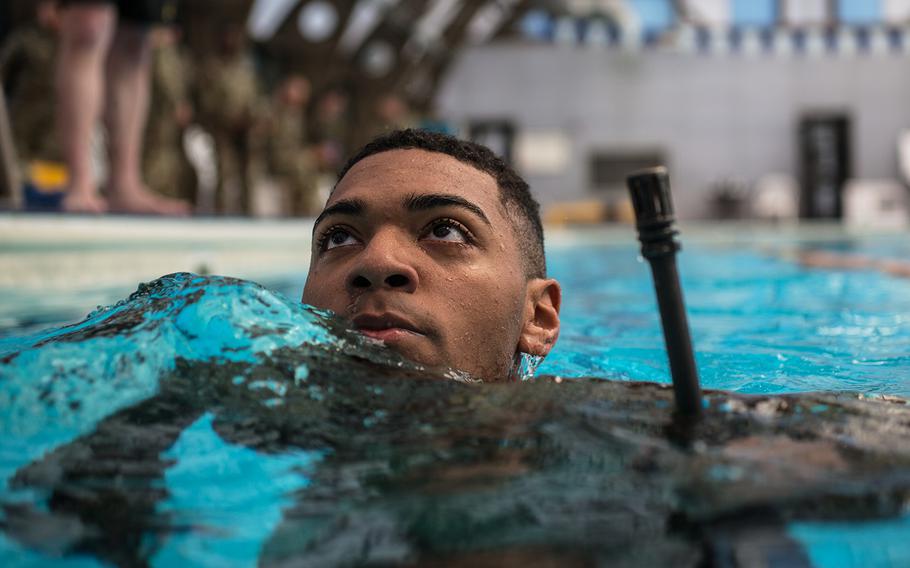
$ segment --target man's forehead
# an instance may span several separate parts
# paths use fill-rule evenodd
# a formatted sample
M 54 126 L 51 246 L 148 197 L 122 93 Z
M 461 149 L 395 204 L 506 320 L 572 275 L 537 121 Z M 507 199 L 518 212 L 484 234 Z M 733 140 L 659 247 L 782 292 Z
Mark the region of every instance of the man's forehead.
M 494 209 L 504 213 L 500 202 L 498 185 L 491 175 L 446 154 L 416 149 L 396 149 L 378 153 L 367 157 L 353 165 L 336 186 L 329 198 L 327 207 L 338 201 L 355 198 L 361 200 L 400 203 L 396 196 L 430 193 L 443 193 L 459 195 L 485 209 Z

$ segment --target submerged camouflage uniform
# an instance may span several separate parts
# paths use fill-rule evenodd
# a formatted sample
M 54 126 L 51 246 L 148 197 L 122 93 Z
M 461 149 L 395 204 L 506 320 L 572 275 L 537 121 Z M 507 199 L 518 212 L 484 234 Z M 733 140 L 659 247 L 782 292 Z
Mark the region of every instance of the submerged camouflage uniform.
M 60 152 L 55 133 L 55 93 L 54 82 L 58 39 L 53 31 L 43 29 L 36 25 L 30 25 L 14 31 L 7 39 L 0 50 L 0 74 L 8 100 L 8 105 L 14 141 L 20 162 L 23 166 L 33 159 L 60 161 Z

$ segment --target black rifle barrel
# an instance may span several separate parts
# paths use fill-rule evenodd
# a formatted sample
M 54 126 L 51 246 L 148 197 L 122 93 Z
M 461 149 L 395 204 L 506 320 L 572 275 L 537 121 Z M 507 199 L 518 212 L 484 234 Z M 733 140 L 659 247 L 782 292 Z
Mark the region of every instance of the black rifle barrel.
M 636 224 L 643 257 L 650 262 L 672 377 L 677 410 L 680 414 L 692 416 L 700 414 L 702 406 L 701 393 L 683 297 L 676 264 L 676 254 L 680 249 L 675 226 L 675 217 L 670 194 L 669 179 L 666 168 L 659 167 L 635 172 L 626 179 L 636 217 Z

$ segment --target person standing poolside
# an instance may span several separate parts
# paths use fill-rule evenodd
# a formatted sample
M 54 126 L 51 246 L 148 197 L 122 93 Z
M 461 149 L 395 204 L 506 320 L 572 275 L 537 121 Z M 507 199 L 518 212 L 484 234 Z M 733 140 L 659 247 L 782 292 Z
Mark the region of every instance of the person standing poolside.
M 283 180 L 288 190 L 288 214 L 292 216 L 305 216 L 314 215 L 320 211 L 322 203 L 318 202 L 317 185 L 317 165 L 316 154 L 311 147 L 307 145 L 304 134 L 306 129 L 305 112 L 310 95 L 310 83 L 303 75 L 292 74 L 287 76 L 280 82 L 275 91 L 268 121 L 266 140 L 266 160 L 270 172 Z
M 199 122 L 212 136 L 217 157 L 218 183 L 215 193 L 215 211 L 220 214 L 251 214 L 253 207 L 253 186 L 262 162 L 262 131 L 265 106 L 260 91 L 259 79 L 250 54 L 245 27 L 229 22 L 219 31 L 217 48 L 214 53 L 204 53 L 196 67 L 195 80 L 197 87 L 196 106 Z
M 108 210 L 124 213 L 179 215 L 187 214 L 190 208 L 186 202 L 157 195 L 145 186 L 141 173 L 142 143 L 149 99 L 150 46 L 148 27 L 153 24 L 170 22 L 175 16 L 176 0 L 149 0 L 142 2 L 131 0 L 62 0 L 60 47 L 57 68 L 57 127 L 64 159 L 69 169 L 69 188 L 61 206 L 66 212 L 101 213 Z M 99 194 L 91 158 L 91 140 L 95 125 L 103 114 L 107 128 L 110 169 L 106 199 Z
M 50 0 L 41 0 L 35 4 L 34 21 L 16 30 L 6 38 L 0 50 L 0 75 L 8 100 L 13 137 L 21 168 L 25 171 L 33 160 L 54 161 L 60 159 L 56 138 L 52 135 L 54 124 L 53 78 L 58 44 L 59 18 L 57 2 Z
M 144 139 L 143 175 L 148 187 L 161 195 L 185 199 L 195 206 L 197 202 L 197 181 L 195 172 L 185 152 L 183 142 L 184 135 L 193 118 L 193 109 L 190 97 L 190 79 L 192 75 L 189 60 L 182 51 L 179 33 L 175 27 L 162 27 L 152 31 L 153 53 L 151 76 L 151 99 Z
M 375 137 L 397 130 L 418 128 L 421 120 L 412 110 L 403 96 L 395 92 L 387 92 L 378 96 L 359 101 L 362 105 L 362 117 L 355 122 L 351 137 L 355 147 L 362 145 Z
M 356 329 L 410 359 L 428 366 L 454 368 L 490 382 L 512 379 L 521 353 L 546 357 L 558 337 L 561 290 L 558 281 L 547 278 L 539 208 L 524 180 L 485 146 L 436 133 L 404 129 L 373 140 L 346 164 L 323 212 L 316 218 L 309 271 L 301 301 L 349 318 Z
M 351 124 L 350 115 L 350 96 L 344 89 L 338 86 L 332 86 L 317 97 L 316 103 L 313 110 L 310 137 L 312 144 L 316 146 L 320 169 L 320 173 L 332 176 L 333 182 L 335 175 L 342 165 L 348 154 Z

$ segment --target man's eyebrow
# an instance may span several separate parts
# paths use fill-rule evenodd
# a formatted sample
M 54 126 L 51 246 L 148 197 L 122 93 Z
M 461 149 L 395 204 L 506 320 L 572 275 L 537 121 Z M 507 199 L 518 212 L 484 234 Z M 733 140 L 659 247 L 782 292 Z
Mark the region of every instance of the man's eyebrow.
M 349 199 L 345 200 L 341 200 L 325 208 L 317 217 L 313 225 L 313 230 L 328 216 L 337 214 L 348 215 L 362 215 L 366 209 L 366 205 L 362 200 L 356 199 Z
M 457 195 L 441 194 L 422 194 L 408 196 L 404 202 L 405 208 L 411 211 L 420 211 L 442 207 L 458 207 L 469 211 L 478 217 L 486 224 L 492 226 L 490 221 L 481 208 L 469 201 Z

